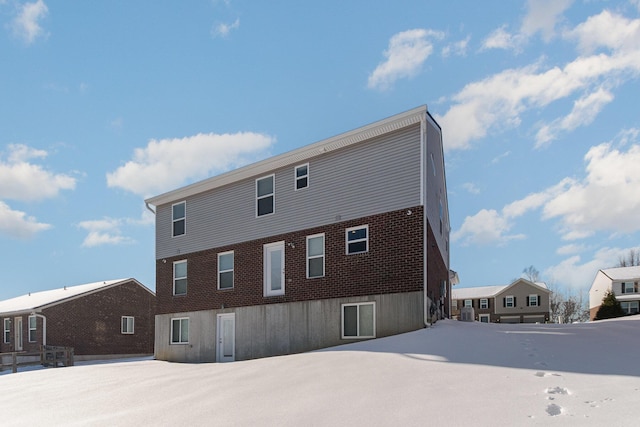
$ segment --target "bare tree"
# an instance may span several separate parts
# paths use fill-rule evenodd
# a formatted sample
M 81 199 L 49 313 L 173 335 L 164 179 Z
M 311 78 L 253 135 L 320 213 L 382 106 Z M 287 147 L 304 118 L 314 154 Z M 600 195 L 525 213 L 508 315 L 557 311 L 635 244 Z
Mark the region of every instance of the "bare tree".
M 621 267 L 640 266 L 640 250 L 633 248 L 625 255 L 620 255 L 619 260 L 617 267 Z
M 573 289 L 565 289 L 562 293 L 555 284 L 551 283 L 547 288 L 552 292 L 550 296 L 550 318 L 553 323 L 566 323 L 583 322 L 589 320 L 589 311 L 586 303 L 587 301 L 583 295 L 583 291 L 577 291 Z
M 540 274 L 538 270 L 532 265 L 523 270 L 523 273 L 528 280 L 535 283 L 540 281 Z

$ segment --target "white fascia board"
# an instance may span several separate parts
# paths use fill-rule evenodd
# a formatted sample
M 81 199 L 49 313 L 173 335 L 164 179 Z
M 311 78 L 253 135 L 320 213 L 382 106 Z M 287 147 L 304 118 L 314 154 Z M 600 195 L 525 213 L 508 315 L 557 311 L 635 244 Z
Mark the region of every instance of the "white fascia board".
M 148 205 L 158 206 L 179 200 L 255 176 L 263 175 L 285 166 L 296 165 L 303 163 L 314 157 L 331 151 L 349 146 L 420 122 L 428 111 L 427 106 L 423 105 L 408 111 L 333 137 L 245 166 L 165 193 L 145 200 Z

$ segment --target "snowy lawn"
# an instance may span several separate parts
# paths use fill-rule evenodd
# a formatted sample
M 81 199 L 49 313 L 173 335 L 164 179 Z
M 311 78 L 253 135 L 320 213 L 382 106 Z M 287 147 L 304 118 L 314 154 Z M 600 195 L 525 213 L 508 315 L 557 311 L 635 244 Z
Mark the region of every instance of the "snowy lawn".
M 441 321 L 430 329 L 303 354 L 224 364 L 182 364 L 143 360 L 38 370 L 0 376 L 2 425 L 57 425 L 139 426 L 144 425 L 250 425 L 297 426 L 354 425 L 403 426 L 407 425 L 484 426 L 590 426 L 634 426 L 640 423 L 637 406 L 640 401 L 640 363 L 635 359 L 640 352 L 640 315 L 617 320 L 568 325 L 503 325 Z

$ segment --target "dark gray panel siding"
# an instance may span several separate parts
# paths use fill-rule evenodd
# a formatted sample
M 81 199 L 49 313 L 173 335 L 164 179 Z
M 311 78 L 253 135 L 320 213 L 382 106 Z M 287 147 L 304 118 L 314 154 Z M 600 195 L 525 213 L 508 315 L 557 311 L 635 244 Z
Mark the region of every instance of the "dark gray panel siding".
M 265 175 L 258 176 L 188 198 L 186 202 L 186 235 L 171 238 L 171 204 L 158 206 L 156 217 L 156 255 L 158 259 L 242 242 L 298 230 L 420 205 L 420 125 L 416 125 L 342 149 L 323 153 L 309 160 L 309 188 L 294 191 L 294 165 L 275 170 L 275 214 L 256 218 L 255 179 Z
M 429 120 L 426 120 L 426 148 L 425 152 L 426 180 L 426 190 L 425 211 L 444 261 L 448 264 L 449 256 L 449 220 L 448 205 L 444 159 L 440 129 Z M 442 231 L 440 229 L 440 202 L 443 206 Z M 433 155 L 433 162 L 431 158 Z

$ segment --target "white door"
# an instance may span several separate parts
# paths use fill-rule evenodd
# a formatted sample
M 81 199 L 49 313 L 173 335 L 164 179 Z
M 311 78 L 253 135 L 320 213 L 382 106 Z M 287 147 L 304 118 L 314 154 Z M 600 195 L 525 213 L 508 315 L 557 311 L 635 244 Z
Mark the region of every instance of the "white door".
M 283 295 L 285 292 L 285 269 L 284 242 L 278 242 L 264 245 L 264 296 Z
M 225 314 L 217 314 L 217 362 L 230 362 L 235 360 L 235 313 L 229 313 Z
M 23 349 L 23 332 L 22 317 L 16 317 L 15 320 L 15 351 L 22 351 Z

